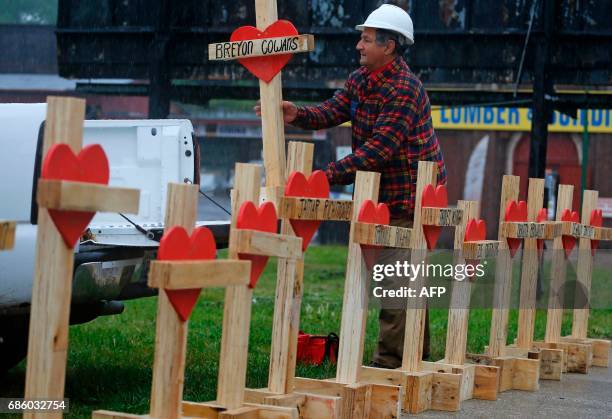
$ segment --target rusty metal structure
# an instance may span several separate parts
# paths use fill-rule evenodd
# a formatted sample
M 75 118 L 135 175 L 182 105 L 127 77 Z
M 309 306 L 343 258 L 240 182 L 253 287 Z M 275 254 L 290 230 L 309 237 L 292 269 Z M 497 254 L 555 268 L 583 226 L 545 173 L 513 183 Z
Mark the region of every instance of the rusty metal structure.
M 415 23 L 415 44 L 406 55 L 407 62 L 425 84 L 433 104 L 456 105 L 501 103 L 534 108 L 531 175 L 541 177 L 544 170 L 547 122 L 554 108 L 573 115 L 578 108 L 611 108 L 612 95 L 600 93 L 612 83 L 612 1 L 602 0 L 389 0 L 409 11 Z M 209 0 L 107 0 L 96 2 L 59 0 L 57 33 L 60 76 L 79 78 L 114 78 L 143 80 L 142 83 L 120 84 L 91 82 L 78 85 L 81 91 L 92 93 L 150 95 L 150 117 L 166 117 L 171 99 L 201 104 L 212 98 L 257 98 L 258 82 L 238 64 L 233 62 L 208 62 L 207 44 L 228 40 L 231 32 L 240 25 L 255 25 L 254 0 L 217 1 Z M 358 65 L 355 47 L 358 35 L 353 26 L 363 22 L 368 13 L 383 2 L 379 0 L 278 0 L 278 16 L 292 21 L 301 33 L 313 33 L 316 38 L 316 51 L 295 56 L 283 72 L 284 96 L 296 100 L 319 100 L 329 97 Z

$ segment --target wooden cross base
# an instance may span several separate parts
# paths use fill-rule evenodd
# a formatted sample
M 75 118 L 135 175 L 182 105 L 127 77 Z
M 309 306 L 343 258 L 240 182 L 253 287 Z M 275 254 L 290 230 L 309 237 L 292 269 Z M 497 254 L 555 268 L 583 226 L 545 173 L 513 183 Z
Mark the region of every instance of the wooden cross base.
M 469 361 L 482 365 L 496 366 L 499 367 L 499 384 L 498 391 L 502 392 L 510 390 L 515 390 L 536 391 L 539 389 L 540 367 L 540 359 L 534 359 L 512 356 L 492 357 L 485 354 L 467 354 L 466 357 Z
M 366 383 L 345 384 L 337 382 L 333 379 L 320 380 L 296 377 L 294 381 L 294 392 L 289 394 L 275 394 L 266 389 L 247 389 L 245 393 L 245 400 L 252 402 L 282 406 L 297 407 L 300 413 L 300 418 L 312 419 L 337 418 L 365 419 L 370 418 L 398 418 L 400 414 L 400 402 L 403 397 L 402 389 L 399 385 Z
M 570 372 L 587 374 L 592 363 L 593 355 L 593 350 L 592 345 L 586 342 L 581 343 L 577 342 L 557 342 L 553 343 L 547 342 L 532 342 L 535 348 L 541 349 L 545 348 L 562 350 L 563 354 L 562 364 L 563 372 Z
M 12 221 L 0 221 L 0 250 L 8 250 L 14 248 L 14 242 L 16 226 L 16 222 Z
M 568 352 L 562 345 L 539 342 L 533 342 L 533 347 L 529 349 L 522 348 L 515 345 L 510 345 L 504 348 L 504 355 L 528 359 L 538 359 L 540 362 L 540 379 L 545 380 L 561 380 L 562 373 L 567 372 L 567 366 Z
M 282 419 L 298 419 L 298 411 L 294 408 L 278 406 L 268 406 L 246 403 L 237 409 L 227 410 L 215 402 L 197 403 L 184 401 L 181 406 L 182 408 L 182 418 L 228 419 L 232 418 L 237 419 L 241 418 L 246 419 L 265 419 L 269 418 Z M 151 415 L 140 415 L 102 410 L 92 412 L 92 419 L 150 419 Z
M 568 336 L 564 337 L 561 337 L 561 341 L 565 343 L 579 343 L 588 344 L 592 345 L 592 365 L 594 366 L 608 368 L 609 366 L 609 351 L 612 345 L 612 341 L 604 339 L 599 339 L 587 338 L 583 339 Z
M 440 362 L 422 362 L 420 372 L 408 372 L 398 369 L 394 370 L 368 367 L 361 367 L 361 381 L 399 385 L 403 388 L 402 411 L 414 414 L 428 410 L 459 411 L 461 401 L 471 399 L 496 400 L 497 394 L 499 370 L 496 366 L 476 365 L 453 365 Z

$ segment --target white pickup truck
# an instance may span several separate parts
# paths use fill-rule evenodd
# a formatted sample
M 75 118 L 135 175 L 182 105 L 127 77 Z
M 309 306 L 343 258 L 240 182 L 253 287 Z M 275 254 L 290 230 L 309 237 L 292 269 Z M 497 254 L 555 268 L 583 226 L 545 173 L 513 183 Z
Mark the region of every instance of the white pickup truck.
M 101 315 L 118 314 L 124 310 L 121 301 L 156 294 L 146 284 L 146 274 L 149 260 L 155 257 L 158 242 L 163 230 L 167 184 L 171 182 L 199 183 L 199 149 L 193 134 L 192 123 L 187 120 L 89 120 L 84 123 L 84 144 L 100 143 L 108 156 L 110 167 L 110 185 L 140 189 L 140 209 L 137 215 L 125 214 L 130 221 L 115 213 L 97 213 L 75 250 L 75 258 L 70 323 L 75 324 L 90 321 Z M 37 206 L 35 201 L 37 180 L 40 172 L 43 134 L 46 104 L 0 104 L 0 219 L 17 221 L 14 250 L 0 251 L 0 374 L 20 361 L 26 354 L 30 305 L 35 261 Z M 213 231 L 219 248 L 227 245 L 229 221 L 206 221 L 197 224 L 207 226 Z

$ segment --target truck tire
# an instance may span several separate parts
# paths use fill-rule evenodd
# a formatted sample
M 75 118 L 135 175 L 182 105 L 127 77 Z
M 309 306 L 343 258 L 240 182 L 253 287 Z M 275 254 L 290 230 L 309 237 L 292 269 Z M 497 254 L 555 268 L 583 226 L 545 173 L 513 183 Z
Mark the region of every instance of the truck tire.
M 21 362 L 27 356 L 27 346 L 29 331 L 29 315 L 20 315 L 0 318 L 0 376 L 4 375 L 7 371 Z

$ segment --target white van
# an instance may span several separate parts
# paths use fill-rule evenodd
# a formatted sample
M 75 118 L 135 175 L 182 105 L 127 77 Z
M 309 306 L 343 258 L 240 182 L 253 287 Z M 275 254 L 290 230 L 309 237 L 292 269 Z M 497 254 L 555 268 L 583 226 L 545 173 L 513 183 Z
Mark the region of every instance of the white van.
M 100 143 L 108 156 L 110 167 L 110 185 L 135 188 L 141 190 L 139 215 L 108 213 L 97 213 L 75 250 L 75 258 L 70 323 L 75 324 L 89 321 L 101 315 L 116 314 L 123 312 L 122 300 L 152 295 L 156 292 L 146 286 L 146 276 L 149 260 L 154 257 L 163 229 L 167 184 L 171 182 L 199 184 L 199 154 L 191 122 L 187 120 L 101 120 L 85 122 L 83 144 Z M 40 171 L 46 104 L 0 104 L 0 219 L 17 221 L 15 247 L 8 251 L 0 251 L 0 374 L 21 360 L 27 351 L 28 322 L 34 271 L 37 228 L 36 186 Z M 219 248 L 227 245 L 230 221 L 209 221 L 197 223 L 209 227 L 215 236 Z

